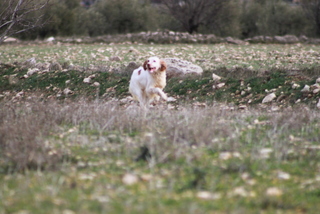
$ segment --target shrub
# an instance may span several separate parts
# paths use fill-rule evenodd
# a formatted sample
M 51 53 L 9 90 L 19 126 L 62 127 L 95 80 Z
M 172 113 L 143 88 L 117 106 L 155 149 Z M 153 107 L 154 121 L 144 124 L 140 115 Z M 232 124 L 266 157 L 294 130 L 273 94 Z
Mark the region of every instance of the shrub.
M 108 34 L 119 33 L 126 33 L 133 32 L 150 30 L 154 30 L 158 27 L 154 14 L 156 13 L 155 9 L 151 7 L 148 3 L 141 3 L 141 1 L 133 0 L 129 1 L 125 0 L 107 0 L 105 1 L 99 1 L 93 6 L 93 10 L 101 14 L 105 19 L 106 25 L 104 33 Z
M 243 3 L 241 19 L 242 37 L 250 37 L 258 35 L 267 35 L 271 36 L 278 35 L 294 34 L 298 35 L 305 34 L 307 35 L 311 33 L 310 30 L 312 28 L 310 24 L 303 15 L 301 7 L 295 5 L 295 6 L 289 4 L 280 0 L 267 1 L 261 0 L 263 1 L 253 1 L 249 3 Z

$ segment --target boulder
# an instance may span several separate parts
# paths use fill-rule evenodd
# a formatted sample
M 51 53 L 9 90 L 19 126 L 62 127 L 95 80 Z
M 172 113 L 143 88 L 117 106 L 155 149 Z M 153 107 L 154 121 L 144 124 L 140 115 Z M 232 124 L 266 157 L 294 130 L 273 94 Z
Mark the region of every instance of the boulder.
M 128 73 L 132 73 L 133 71 L 134 70 L 140 67 L 137 63 L 133 62 L 130 62 L 124 69 L 125 72 Z
M 228 37 L 224 39 L 229 43 L 232 44 L 240 45 L 247 44 L 247 42 L 242 40 L 233 38 L 232 37 Z
M 5 37 L 4 41 L 2 42 L 9 43 L 14 43 L 19 42 L 19 39 L 11 37 Z
M 276 43 L 285 44 L 289 44 L 296 43 L 300 42 L 298 38 L 296 36 L 292 35 L 286 35 L 284 36 L 274 36 L 274 40 Z
M 203 69 L 199 66 L 192 63 L 188 61 L 183 60 L 176 58 L 167 58 L 163 59 L 166 62 L 167 66 L 167 68 L 166 73 L 167 71 L 167 77 L 169 78 L 173 77 L 182 76 L 189 74 L 193 74 L 200 75 L 203 73 Z
M 246 39 L 245 41 L 252 43 L 271 43 L 273 42 L 273 38 L 269 36 L 264 36 L 260 35 L 262 36 L 254 36 L 256 37 Z

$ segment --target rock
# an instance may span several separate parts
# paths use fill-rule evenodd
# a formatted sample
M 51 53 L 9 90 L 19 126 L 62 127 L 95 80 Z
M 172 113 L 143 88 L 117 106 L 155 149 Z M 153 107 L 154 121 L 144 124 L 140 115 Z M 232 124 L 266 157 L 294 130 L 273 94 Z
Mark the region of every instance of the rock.
M 130 62 L 125 68 L 125 72 L 130 73 L 134 72 L 132 71 L 140 67 L 137 63 L 133 62 Z
M 310 90 L 310 86 L 309 85 L 305 85 L 303 89 L 302 88 L 301 92 L 309 92 Z
M 228 38 L 225 38 L 228 43 L 232 44 L 241 45 L 246 44 L 248 43 L 239 39 L 237 39 L 230 37 L 226 37 Z
M 37 68 L 42 72 L 46 72 L 49 71 L 49 68 L 51 64 L 47 62 L 43 63 L 38 63 L 34 66 Z
M 296 43 L 300 42 L 298 38 L 294 35 L 285 35 L 284 38 L 286 39 L 286 43 L 293 44 L 291 43 Z
M 263 148 L 259 150 L 259 157 L 262 159 L 267 159 L 271 156 L 270 155 L 273 151 L 273 149 L 269 148 Z
M 35 67 L 36 63 L 36 59 L 33 57 L 29 59 L 22 63 L 22 66 L 28 68 L 30 68 Z
M 207 107 L 207 104 L 206 103 L 196 102 L 192 104 L 194 105 L 192 106 L 203 108 Z
M 277 174 L 278 179 L 285 180 L 287 180 L 291 178 L 290 174 L 282 171 L 278 171 Z
M 138 176 L 133 174 L 128 173 L 126 174 L 122 177 L 122 182 L 126 185 L 131 185 L 136 184 L 139 180 Z
M 88 78 L 84 78 L 83 83 L 87 83 L 87 84 L 91 82 L 91 78 L 87 77 Z
M 316 83 L 320 83 L 320 77 L 316 79 Z
M 225 86 L 225 83 L 220 83 L 216 85 L 216 88 L 219 89 Z
M 193 74 L 200 75 L 203 73 L 203 69 L 200 66 L 193 64 L 190 62 L 176 58 L 164 58 L 166 59 L 162 59 L 166 62 L 167 66 L 167 71 L 166 69 L 167 76 L 168 78 L 182 76 L 189 74 Z
M 300 85 L 296 83 L 293 83 L 292 85 L 292 89 L 296 89 L 300 87 Z
M 254 36 L 256 37 L 246 39 L 245 41 L 252 43 L 271 43 L 273 42 L 273 38 L 269 36 Z
M 316 94 L 320 92 L 320 88 L 317 88 L 313 90 L 313 93 Z
M 21 41 L 19 39 L 11 37 L 6 37 L 3 42 L 8 43 L 15 43 Z
M 68 88 L 65 88 L 63 91 L 64 94 L 67 95 L 71 94 L 74 92 Z
M 282 190 L 276 187 L 271 187 L 266 190 L 266 195 L 269 196 L 281 196 L 283 194 Z
M 215 81 L 217 81 L 221 80 L 221 77 L 213 73 L 212 75 L 212 79 Z
M 197 193 L 196 196 L 197 198 L 205 200 L 214 200 L 219 199 L 221 198 L 221 194 L 217 193 L 213 193 L 206 191 L 201 191 Z
M 93 85 L 95 87 L 99 87 L 100 85 L 100 83 L 98 82 L 94 82 Z
M 299 40 L 296 36 L 292 35 L 287 35 L 283 36 L 274 36 L 274 40 L 276 43 L 287 44 L 298 43 L 299 41 Z
M 114 56 L 110 58 L 110 61 L 121 61 L 122 60 L 121 57 L 118 56 Z
M 27 72 L 27 76 L 31 76 L 36 73 L 40 71 L 39 70 L 38 68 L 29 68 Z
M 262 103 L 267 103 L 272 101 L 272 100 L 276 98 L 276 97 L 275 93 L 272 93 L 268 95 L 262 100 Z
M 319 110 L 320 108 L 320 98 L 316 106 Z
M 14 75 L 10 75 L 9 78 L 9 84 L 12 85 L 18 84 L 19 80 L 19 77 L 18 79 L 17 74 L 12 74 Z
M 45 40 L 47 42 L 51 42 L 55 41 L 55 38 L 54 37 L 50 37 Z
M 274 36 L 274 41 L 277 43 L 285 44 L 286 43 L 286 39 L 282 36 Z
M 302 42 L 307 42 L 309 40 L 307 36 L 303 35 L 299 36 L 299 41 Z
M 62 65 L 61 67 L 60 63 L 56 62 L 54 62 L 50 64 L 49 69 L 51 71 L 62 71 Z
M 175 102 L 177 100 L 173 97 L 168 97 L 167 102 Z

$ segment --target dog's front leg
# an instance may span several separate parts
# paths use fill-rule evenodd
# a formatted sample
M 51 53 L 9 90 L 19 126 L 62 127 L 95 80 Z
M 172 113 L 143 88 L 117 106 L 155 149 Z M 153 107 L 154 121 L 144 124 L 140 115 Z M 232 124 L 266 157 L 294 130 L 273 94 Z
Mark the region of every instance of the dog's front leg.
M 149 95 L 155 94 L 159 95 L 162 99 L 166 101 L 167 100 L 167 96 L 160 88 L 156 88 L 157 87 L 153 88 L 149 88 L 147 92 Z

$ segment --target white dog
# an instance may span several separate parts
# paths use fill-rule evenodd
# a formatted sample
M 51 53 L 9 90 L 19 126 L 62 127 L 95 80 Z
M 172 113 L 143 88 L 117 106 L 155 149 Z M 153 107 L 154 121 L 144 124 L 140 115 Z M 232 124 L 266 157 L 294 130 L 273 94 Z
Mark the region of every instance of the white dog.
M 131 78 L 129 87 L 129 91 L 132 95 L 134 99 L 138 100 L 140 102 L 140 106 L 144 108 L 148 108 L 153 101 L 158 101 L 161 97 L 163 100 L 167 100 L 167 95 L 163 91 L 163 89 L 166 85 L 166 63 L 162 60 L 157 57 L 151 57 L 144 62 L 143 66 L 140 67 L 133 71 Z

